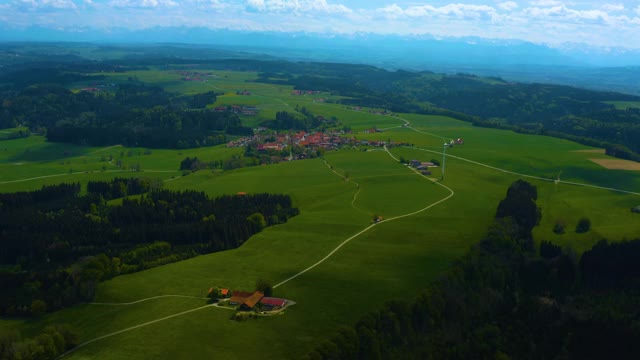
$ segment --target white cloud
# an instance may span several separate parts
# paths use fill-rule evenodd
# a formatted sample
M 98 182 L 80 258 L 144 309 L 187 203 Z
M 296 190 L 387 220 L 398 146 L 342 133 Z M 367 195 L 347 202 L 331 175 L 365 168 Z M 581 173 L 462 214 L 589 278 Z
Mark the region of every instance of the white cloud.
M 617 4 L 606 4 L 602 5 L 601 9 L 607 12 L 620 12 L 625 10 L 625 8 L 624 4 L 619 3 Z
M 43 11 L 59 9 L 72 10 L 77 8 L 76 4 L 71 0 L 18 0 L 14 2 L 15 6 L 21 9 L 26 10 L 45 10 Z
M 178 3 L 172 0 L 114 0 L 110 2 L 111 6 L 119 8 L 149 8 L 147 9 L 155 8 L 166 7 L 165 8 L 178 6 Z
M 396 19 L 405 15 L 404 9 L 401 8 L 401 7 L 394 3 L 394 4 L 375 10 L 383 16 L 392 19 Z
M 530 4 L 535 7 L 545 7 L 562 6 L 565 4 L 564 3 L 560 1 L 556 0 L 538 0 L 534 1 L 530 1 Z
M 246 0 L 246 6 L 247 10 L 255 12 L 284 13 L 282 12 L 317 12 L 329 14 L 344 13 L 351 13 L 354 11 L 342 4 L 335 4 L 327 2 L 327 0 Z
M 115 27 L 138 29 L 156 26 L 195 26 L 262 31 L 304 31 L 328 33 L 344 33 L 367 32 L 389 34 L 431 34 L 435 36 L 474 36 L 494 38 L 512 38 L 546 43 L 583 42 L 640 47 L 640 39 L 637 35 L 640 24 L 640 3 L 636 1 L 616 0 L 465 0 L 446 0 L 432 1 L 398 0 L 358 2 L 360 7 L 349 8 L 350 0 L 0 0 L 0 23 L 11 26 L 88 27 L 110 28 Z M 71 10 L 79 16 L 69 16 Z
M 518 8 L 519 6 L 516 2 L 512 1 L 508 1 L 500 3 L 498 5 L 499 9 L 500 8 L 507 11 L 512 11 Z
M 424 5 L 410 6 L 404 9 L 395 4 L 375 10 L 379 14 L 394 19 L 404 16 L 411 18 L 426 17 L 454 18 L 461 19 L 468 19 L 488 17 L 493 17 L 497 15 L 496 9 L 490 6 L 484 5 L 476 5 L 455 3 L 457 4 L 449 4 L 438 7 L 431 5 Z

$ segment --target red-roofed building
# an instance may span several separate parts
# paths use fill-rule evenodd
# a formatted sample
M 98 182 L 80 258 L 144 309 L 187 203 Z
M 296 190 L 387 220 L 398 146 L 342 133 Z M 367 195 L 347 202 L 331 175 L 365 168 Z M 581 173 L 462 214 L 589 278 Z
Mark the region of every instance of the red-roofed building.
M 233 291 L 230 299 L 229 302 L 230 305 L 236 305 L 244 303 L 245 300 L 252 295 L 254 294 L 250 292 L 240 291 Z
M 254 308 L 257 303 L 261 301 L 265 294 L 259 291 L 255 291 L 255 292 L 245 299 L 241 306 L 241 309 L 248 310 L 250 310 Z
M 220 290 L 220 292 L 223 297 L 227 297 L 229 294 L 229 289 L 224 289 L 224 288 Z
M 286 305 L 287 301 L 286 299 L 275 298 L 271 297 L 263 297 L 260 301 L 261 306 L 262 305 L 263 309 L 269 311 L 282 308 Z

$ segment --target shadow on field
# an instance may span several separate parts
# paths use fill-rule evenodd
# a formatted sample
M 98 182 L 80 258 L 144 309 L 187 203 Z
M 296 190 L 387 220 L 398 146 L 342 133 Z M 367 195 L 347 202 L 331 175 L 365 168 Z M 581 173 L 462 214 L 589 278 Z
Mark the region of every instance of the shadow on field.
M 64 160 L 70 158 L 87 155 L 90 149 L 76 145 L 60 143 L 45 143 L 40 145 L 26 148 L 25 150 L 9 158 L 9 162 L 36 162 L 43 161 Z
M 579 182 L 583 182 L 595 185 L 621 189 L 631 191 L 636 191 L 638 188 L 640 172 L 634 171 L 599 169 L 596 170 L 583 167 L 573 166 L 568 167 L 564 167 L 562 172 L 561 179 L 571 181 L 570 178 L 574 178 Z

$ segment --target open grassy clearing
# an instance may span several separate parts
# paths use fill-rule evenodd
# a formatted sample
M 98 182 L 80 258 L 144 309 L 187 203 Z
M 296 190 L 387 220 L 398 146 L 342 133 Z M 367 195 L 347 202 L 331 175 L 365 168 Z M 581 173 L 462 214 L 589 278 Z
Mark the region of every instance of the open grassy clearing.
M 179 170 L 181 161 L 186 157 L 197 157 L 203 161 L 225 160 L 236 154 L 242 153 L 242 148 L 226 148 L 224 145 L 192 149 L 174 150 L 135 148 L 127 148 L 119 145 L 97 148 L 58 143 L 50 143 L 40 136 L 32 136 L 28 138 L 4 141 L 0 145 L 6 145 L 0 152 L 0 191 L 34 190 L 44 185 L 64 182 L 79 181 L 83 184 L 92 180 L 107 180 L 116 176 L 123 177 L 148 177 L 169 180 L 182 174 Z M 127 169 L 140 165 L 141 172 L 133 172 Z M 118 159 L 123 163 L 122 169 L 116 166 Z
M 624 101 L 605 101 L 604 103 L 610 104 L 615 106 L 616 108 L 617 109 L 622 110 L 626 110 L 632 108 L 640 109 L 640 102 Z
M 270 279 L 274 284 L 292 276 L 322 258 L 344 240 L 370 225 L 374 212 L 386 218 L 418 210 L 447 196 L 449 192 L 395 161 L 383 151 L 348 150 L 328 153 L 324 157 L 337 173 L 348 176 L 349 182 L 334 174 L 320 158 L 223 172 L 202 171 L 184 177 L 176 176 L 179 163 L 186 155 L 207 161 L 223 159 L 243 150 L 220 147 L 171 151 L 154 149 L 150 155 L 137 155 L 145 149 L 103 148 L 74 148 L 70 164 L 60 165 L 59 153 L 67 147 L 33 138 L 16 140 L 0 159 L 0 180 L 52 173 L 58 165 L 99 169 L 103 164 L 99 158 L 112 156 L 141 164 L 142 169 L 170 170 L 174 173 L 153 173 L 167 181 L 166 188 L 203 190 L 212 195 L 246 192 L 274 192 L 291 194 L 302 213 L 286 224 L 272 227 L 253 237 L 239 249 L 212 254 L 113 279 L 100 285 L 95 302 L 125 302 L 166 294 L 201 296 L 212 285 L 251 289 L 258 278 Z M 207 308 L 100 340 L 69 354 L 70 359 L 174 358 L 185 359 L 219 356 L 234 359 L 257 357 L 297 359 L 342 324 L 351 324 L 367 312 L 378 308 L 385 300 L 412 296 L 484 235 L 507 188 L 518 177 L 451 157 L 447 158 L 445 184 L 455 190 L 457 195 L 425 212 L 379 225 L 349 242 L 319 266 L 277 288 L 275 295 L 295 300 L 298 304 L 279 316 L 241 323 L 229 320 L 230 313 L 221 309 Z M 359 139 L 406 141 L 421 149 L 393 148 L 391 152 L 406 159 L 441 160 L 443 138 L 463 138 L 467 144 L 448 149 L 446 153 L 511 171 L 538 176 L 634 190 L 640 188 L 640 176 L 631 171 L 608 171 L 589 161 L 595 154 L 575 151 L 591 149 L 565 140 L 474 127 L 467 123 L 440 116 L 401 115 L 419 132 L 399 126 L 405 123 L 400 118 L 355 111 L 339 105 L 314 103 L 312 97 L 291 96 L 289 88 L 253 83 L 240 87 L 256 73 L 215 73 L 219 76 L 207 83 L 228 91 L 252 89 L 254 96 L 224 95 L 217 100 L 257 102 L 263 110 L 257 118 L 296 104 L 309 108 L 315 115 L 334 116 L 357 132 L 373 127 L 393 128 L 381 133 L 353 134 Z M 628 208 L 640 205 L 640 197 L 546 181 L 528 180 L 537 186 L 543 218 L 534 235 L 537 241 L 546 240 L 584 250 L 603 237 L 618 239 L 638 236 L 640 225 Z M 69 322 L 81 330 L 82 340 L 88 340 L 132 326 L 204 305 L 203 300 L 164 298 L 129 306 L 82 305 L 45 316 L 41 321 L 0 321 L 0 327 L 20 327 L 32 334 L 47 323 Z M 0 185 L 0 191 L 37 188 L 41 185 L 92 176 L 108 178 L 115 174 L 95 172 Z M 182 91 L 211 91 L 195 83 L 183 82 L 160 72 L 139 72 L 134 75 Z M 42 155 L 26 163 L 22 173 L 8 175 L 3 167 L 15 166 L 12 159 L 25 155 L 25 146 Z M 592 219 L 593 231 L 580 235 L 573 233 L 577 220 L 584 215 Z M 567 234 L 556 235 L 551 231 L 558 218 L 567 223 Z M 433 177 L 440 177 L 442 168 L 433 168 Z M 124 79 L 132 74 L 119 74 Z
M 619 159 L 588 159 L 607 169 L 614 170 L 629 170 L 636 171 L 640 170 L 640 163 L 632 161 Z

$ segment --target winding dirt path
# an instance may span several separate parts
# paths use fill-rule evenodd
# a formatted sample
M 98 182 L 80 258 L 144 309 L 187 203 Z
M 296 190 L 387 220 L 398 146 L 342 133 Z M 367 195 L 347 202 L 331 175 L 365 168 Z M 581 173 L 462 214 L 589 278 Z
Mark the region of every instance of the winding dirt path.
M 367 232 L 373 228 L 384 223 L 389 222 L 408 217 L 413 216 L 428 210 L 448 200 L 455 195 L 455 192 L 450 188 L 433 179 L 428 178 L 422 175 L 413 169 L 412 169 L 416 174 L 444 188 L 450 192 L 450 194 L 444 198 L 429 205 L 417 211 L 383 220 L 377 223 L 373 223 L 364 229 L 348 238 L 341 243 L 324 257 L 312 265 L 288 278 L 273 286 L 274 289 L 281 286 L 320 265 L 341 249 L 341 248 L 352 240 Z M 384 150 L 388 153 L 390 157 L 397 161 L 400 161 L 387 150 L 386 146 Z

